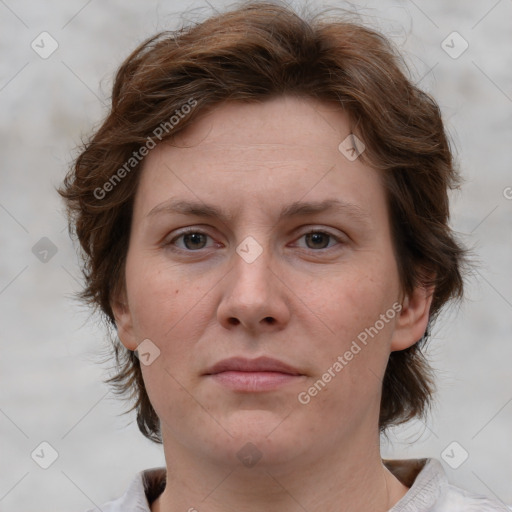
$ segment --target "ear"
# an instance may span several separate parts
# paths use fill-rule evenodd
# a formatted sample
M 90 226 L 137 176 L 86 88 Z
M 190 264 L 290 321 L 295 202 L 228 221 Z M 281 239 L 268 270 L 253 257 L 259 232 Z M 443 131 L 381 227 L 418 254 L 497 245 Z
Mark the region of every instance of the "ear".
M 134 335 L 132 315 L 124 292 L 118 295 L 121 295 L 113 299 L 111 303 L 111 307 L 113 312 L 119 338 L 123 345 L 128 349 L 134 351 L 137 347 L 137 343 Z
M 392 337 L 391 346 L 391 351 L 398 351 L 403 350 L 413 345 L 422 338 L 427 328 L 429 318 L 429 314 L 434 292 L 434 287 L 424 288 L 426 287 L 418 287 L 409 295 L 405 296 L 400 313 L 395 324 L 395 330 Z

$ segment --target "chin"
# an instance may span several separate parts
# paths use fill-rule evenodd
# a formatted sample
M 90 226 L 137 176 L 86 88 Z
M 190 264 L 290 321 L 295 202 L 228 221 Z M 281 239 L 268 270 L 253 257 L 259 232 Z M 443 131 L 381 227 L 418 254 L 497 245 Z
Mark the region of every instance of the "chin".
M 230 456 L 236 462 L 248 467 L 268 467 L 291 462 L 304 448 L 304 436 L 300 434 L 300 425 L 290 420 L 286 413 L 280 413 L 258 410 L 256 411 L 240 411 L 229 421 L 223 424 L 232 437 L 225 436 L 228 444 L 226 448 Z M 305 427 L 303 433 L 311 430 Z

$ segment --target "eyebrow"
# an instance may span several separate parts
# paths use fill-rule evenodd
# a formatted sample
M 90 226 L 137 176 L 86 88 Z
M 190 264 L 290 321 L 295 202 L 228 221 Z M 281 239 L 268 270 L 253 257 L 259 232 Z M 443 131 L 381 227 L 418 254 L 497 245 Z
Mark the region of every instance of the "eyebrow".
M 294 217 L 310 215 L 332 211 L 340 212 L 352 218 L 357 221 L 367 224 L 370 220 L 369 214 L 359 206 L 353 203 L 349 203 L 338 199 L 328 199 L 318 202 L 305 202 L 297 201 L 283 207 L 279 214 L 278 221 L 289 218 Z M 174 199 L 172 198 L 156 206 L 147 214 L 147 217 L 151 217 L 161 214 L 176 214 L 189 215 L 206 218 L 213 218 L 218 219 L 225 223 L 232 217 L 226 210 L 203 202 Z

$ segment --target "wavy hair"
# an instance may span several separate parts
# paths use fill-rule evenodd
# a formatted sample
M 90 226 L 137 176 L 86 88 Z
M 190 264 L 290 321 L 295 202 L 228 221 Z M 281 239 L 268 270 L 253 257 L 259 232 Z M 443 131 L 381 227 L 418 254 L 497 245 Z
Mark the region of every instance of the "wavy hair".
M 449 226 L 449 190 L 459 187 L 460 181 L 437 103 L 410 80 L 403 59 L 386 37 L 372 29 L 343 17 L 302 16 L 278 3 L 250 2 L 175 31 L 163 31 L 139 45 L 122 63 L 115 77 L 110 111 L 99 128 L 84 145 L 59 190 L 66 202 L 71 232 L 75 233 L 81 245 L 85 287 L 80 297 L 100 309 L 110 324 L 115 327 L 111 302 L 124 287 L 124 268 L 128 246 L 132 211 L 141 165 L 137 160 L 107 192 L 105 186 L 149 139 L 163 122 L 170 119 L 193 97 L 196 106 L 168 133 L 174 135 L 183 130 L 205 111 L 225 101 L 258 102 L 281 95 L 296 95 L 339 104 L 349 116 L 355 133 L 367 147 L 361 158 L 382 173 L 390 215 L 394 249 L 403 293 L 409 293 L 417 286 L 435 286 L 428 326 L 424 336 L 408 349 L 391 353 L 383 381 L 379 425 L 380 430 L 425 414 L 431 403 L 434 387 L 432 371 L 422 352 L 432 323 L 447 301 L 462 298 L 465 250 L 457 241 Z M 108 381 L 117 392 L 133 398 L 139 428 L 144 435 L 155 442 L 161 442 L 160 423 L 146 392 L 138 358 L 116 340 L 112 340 L 117 372 Z

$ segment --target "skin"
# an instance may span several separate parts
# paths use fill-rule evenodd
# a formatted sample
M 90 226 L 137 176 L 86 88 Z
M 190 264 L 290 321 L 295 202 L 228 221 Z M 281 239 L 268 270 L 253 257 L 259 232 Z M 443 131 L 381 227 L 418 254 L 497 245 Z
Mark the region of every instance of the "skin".
M 350 118 L 337 106 L 305 98 L 281 97 L 257 104 L 223 103 L 189 126 L 173 143 L 159 144 L 146 158 L 136 196 L 126 267 L 125 292 L 112 303 L 121 342 L 132 351 L 147 338 L 159 348 L 161 354 L 149 365 L 142 365 L 143 377 L 151 401 L 161 421 L 167 469 L 167 488 L 152 506 L 152 511 L 171 512 L 190 509 L 215 511 L 388 511 L 408 490 L 381 464 L 378 424 L 382 379 L 390 352 L 407 348 L 421 338 L 427 326 L 432 291 L 419 287 L 407 297 L 401 292 L 383 186 L 377 171 L 364 164 L 360 158 L 350 162 L 337 148 L 351 131 Z M 254 358 L 263 355 L 274 357 L 300 370 L 301 376 L 271 392 L 236 392 L 203 375 L 208 366 L 231 356 Z M 377 322 L 396 302 L 404 306 L 308 404 L 301 404 L 296 397 L 315 383 L 351 345 L 357 335 Z M 362 217 L 352 216 L 347 209 L 278 219 L 281 208 L 295 201 L 321 201 L 332 197 L 357 206 Z M 225 220 L 169 212 L 149 213 L 171 198 L 203 202 L 225 209 L 230 216 Z M 235 250 L 248 235 L 255 239 L 263 252 L 249 264 Z M 236 454 L 250 441 L 263 457 L 252 467 L 244 466 Z M 209 236 L 179 237 L 183 227 L 191 227 Z M 312 230 L 333 236 L 306 236 Z

